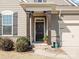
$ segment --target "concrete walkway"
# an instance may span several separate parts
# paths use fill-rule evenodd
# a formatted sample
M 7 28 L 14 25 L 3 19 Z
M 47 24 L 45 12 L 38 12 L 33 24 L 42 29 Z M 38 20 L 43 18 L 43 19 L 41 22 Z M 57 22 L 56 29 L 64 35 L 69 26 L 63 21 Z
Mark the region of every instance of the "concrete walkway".
M 78 46 L 74 46 L 72 47 L 62 47 L 63 51 L 65 51 L 68 56 L 72 59 L 79 59 L 79 47 Z
M 34 50 L 34 54 L 38 55 L 45 56 L 53 58 L 53 57 L 57 59 L 69 59 L 71 58 L 67 55 L 69 54 L 64 53 L 66 52 L 61 49 L 62 48 L 57 49 L 51 48 L 52 47 L 45 45 L 47 46 L 39 46 L 39 45 L 35 47 Z
M 43 56 L 54 57 L 60 59 L 79 59 L 79 46 L 71 46 L 67 47 L 69 46 L 65 47 L 67 46 L 63 47 L 62 47 L 58 49 L 51 48 L 50 46 L 46 45 L 45 45 L 41 44 L 43 45 L 38 45 L 36 46 L 34 54 L 43 55 Z

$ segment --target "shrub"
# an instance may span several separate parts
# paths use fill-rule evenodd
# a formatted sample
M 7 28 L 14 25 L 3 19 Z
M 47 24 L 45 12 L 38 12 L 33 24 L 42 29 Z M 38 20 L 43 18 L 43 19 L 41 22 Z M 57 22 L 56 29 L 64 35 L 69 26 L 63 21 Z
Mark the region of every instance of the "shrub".
M 30 42 L 28 38 L 24 37 L 21 37 L 17 39 L 16 44 L 16 51 L 19 52 L 23 52 L 28 51 L 30 46 Z
M 5 38 L 2 44 L 2 50 L 7 51 L 11 51 L 13 49 L 14 45 L 13 41 L 11 39 L 7 38 Z

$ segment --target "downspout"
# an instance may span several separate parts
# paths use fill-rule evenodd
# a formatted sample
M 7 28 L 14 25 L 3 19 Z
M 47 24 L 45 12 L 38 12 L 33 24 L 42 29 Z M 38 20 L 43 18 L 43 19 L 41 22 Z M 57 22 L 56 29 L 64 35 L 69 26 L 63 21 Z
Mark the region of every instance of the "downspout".
M 61 18 L 61 10 L 59 10 L 59 18 Z

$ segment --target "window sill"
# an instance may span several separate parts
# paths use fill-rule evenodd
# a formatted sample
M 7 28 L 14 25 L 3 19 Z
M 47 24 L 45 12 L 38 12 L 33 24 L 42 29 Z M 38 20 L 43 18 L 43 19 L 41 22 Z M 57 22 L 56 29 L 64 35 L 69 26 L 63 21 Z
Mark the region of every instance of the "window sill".
M 6 37 L 7 36 L 14 36 L 12 35 L 1 35 Z

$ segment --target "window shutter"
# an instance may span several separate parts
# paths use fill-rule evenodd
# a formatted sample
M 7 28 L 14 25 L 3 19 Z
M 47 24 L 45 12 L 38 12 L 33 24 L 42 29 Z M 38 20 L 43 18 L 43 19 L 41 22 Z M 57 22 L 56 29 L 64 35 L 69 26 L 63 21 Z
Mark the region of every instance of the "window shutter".
M 38 2 L 38 0 L 34 0 L 34 2 Z
M 18 13 L 16 11 L 13 15 L 13 35 L 17 35 L 18 33 L 17 34 L 18 30 Z
M 43 2 L 47 2 L 47 0 L 43 0 Z
M 0 35 L 2 35 L 2 15 L 0 13 Z

